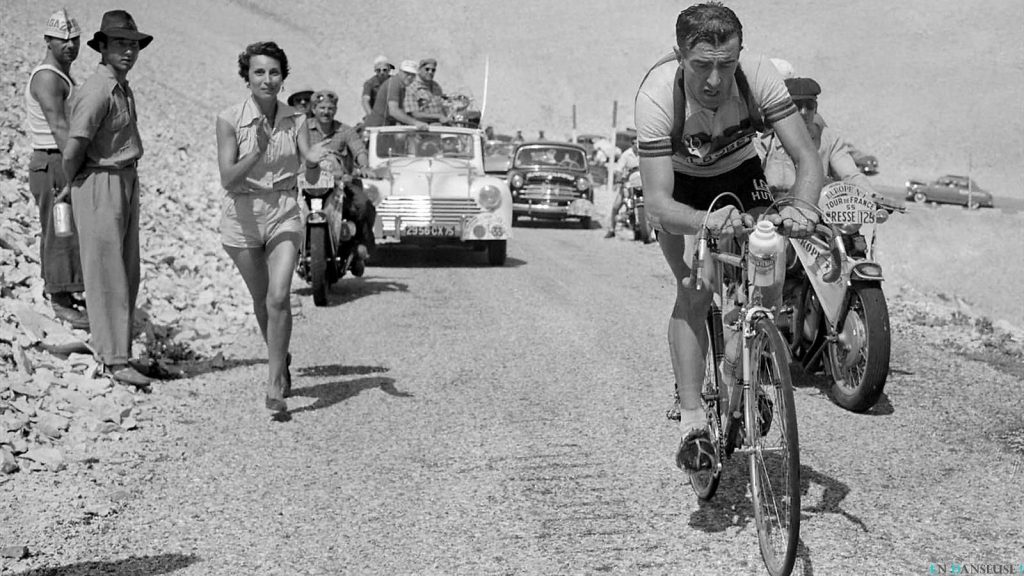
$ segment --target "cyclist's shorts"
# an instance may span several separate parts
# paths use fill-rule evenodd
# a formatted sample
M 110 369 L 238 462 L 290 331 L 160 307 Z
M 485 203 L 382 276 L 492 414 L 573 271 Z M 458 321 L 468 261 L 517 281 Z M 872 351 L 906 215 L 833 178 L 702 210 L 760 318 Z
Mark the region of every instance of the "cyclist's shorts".
M 769 207 L 774 201 L 774 197 L 768 186 L 759 158 L 755 157 L 744 162 L 731 171 L 712 177 L 697 177 L 677 172 L 673 173 L 675 177 L 673 195 L 674 200 L 700 210 L 707 210 L 714 198 L 722 192 L 732 192 L 739 197 L 745 211 L 749 212 L 753 207 Z M 732 198 L 720 200 L 718 208 L 728 204 L 736 205 Z

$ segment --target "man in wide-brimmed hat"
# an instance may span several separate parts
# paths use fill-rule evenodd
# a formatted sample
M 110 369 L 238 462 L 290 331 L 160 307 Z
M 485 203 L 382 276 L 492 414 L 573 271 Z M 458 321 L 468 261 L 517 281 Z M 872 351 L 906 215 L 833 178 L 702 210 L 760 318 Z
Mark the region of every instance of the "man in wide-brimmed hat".
M 53 221 L 53 208 L 60 190 L 64 188 L 66 181 L 62 164 L 62 152 L 65 148 L 68 136 L 68 120 L 65 106 L 76 88 L 70 74 L 72 65 L 79 53 L 81 30 L 76 20 L 69 16 L 65 8 L 51 15 L 47 21 L 43 36 L 47 49 L 44 60 L 32 70 L 25 91 L 26 126 L 33 151 L 29 163 L 29 186 L 39 210 L 41 230 L 40 253 L 41 269 L 45 292 L 57 317 L 69 322 L 74 328 L 89 329 L 89 320 L 83 308 L 85 302 L 76 297 L 84 288 L 77 233 L 72 224 L 72 233 L 67 236 L 57 236 Z
M 313 90 L 309 89 L 304 89 L 293 93 L 287 98 L 287 104 L 303 112 L 308 117 L 312 117 L 311 107 L 311 98 L 313 94 Z
M 133 319 L 140 278 L 139 225 L 139 184 L 136 167 L 144 152 L 138 128 L 135 98 L 126 76 L 136 62 L 140 51 L 152 42 L 153 36 L 139 32 L 133 17 L 123 9 L 104 13 L 100 28 L 86 45 L 101 54 L 101 61 L 96 72 L 79 88 L 70 112 L 68 139 L 63 164 L 70 186 L 74 215 L 80 237 L 80 248 L 93 348 L 111 376 L 121 383 L 144 387 L 151 381 L 130 365 Z

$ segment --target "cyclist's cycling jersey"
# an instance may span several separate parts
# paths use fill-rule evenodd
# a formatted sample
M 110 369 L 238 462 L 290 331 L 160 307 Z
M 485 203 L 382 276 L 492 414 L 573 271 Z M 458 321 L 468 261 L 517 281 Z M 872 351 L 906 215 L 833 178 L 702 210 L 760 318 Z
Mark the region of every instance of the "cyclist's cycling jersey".
M 651 70 L 639 88 L 635 103 L 635 119 L 640 157 L 672 156 L 673 169 L 677 172 L 694 177 L 712 177 L 719 176 L 737 168 L 746 161 L 758 157 L 751 141 L 755 133 L 747 104 L 741 96 L 736 82 L 732 82 L 731 97 L 714 110 L 701 106 L 683 81 L 686 100 L 686 116 L 681 139 L 673 153 L 672 133 L 675 120 L 676 108 L 674 93 L 678 63 L 675 59 L 662 63 Z M 740 53 L 739 64 L 748 81 L 751 94 L 769 125 L 797 112 L 783 81 L 774 65 L 764 56 Z

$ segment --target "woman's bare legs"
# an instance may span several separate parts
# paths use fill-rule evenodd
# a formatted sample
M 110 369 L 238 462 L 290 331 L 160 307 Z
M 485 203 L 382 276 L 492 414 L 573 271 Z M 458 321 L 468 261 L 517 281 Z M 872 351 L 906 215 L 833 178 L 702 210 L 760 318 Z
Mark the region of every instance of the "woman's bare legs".
M 253 309 L 262 334 L 268 348 L 268 368 L 267 395 L 269 399 L 280 400 L 283 406 L 284 374 L 292 326 L 290 303 L 291 278 L 297 261 L 300 233 L 289 233 L 277 236 L 264 248 L 245 248 L 225 247 L 242 276 L 253 300 Z

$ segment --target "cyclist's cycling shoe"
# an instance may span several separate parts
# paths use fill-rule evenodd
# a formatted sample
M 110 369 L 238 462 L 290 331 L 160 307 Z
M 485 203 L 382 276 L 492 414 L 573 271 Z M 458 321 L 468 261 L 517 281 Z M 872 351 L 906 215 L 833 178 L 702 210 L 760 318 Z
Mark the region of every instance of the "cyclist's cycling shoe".
M 757 402 L 761 430 L 760 434 L 762 437 L 766 436 L 770 429 L 772 423 L 773 413 L 773 402 L 769 397 L 760 390 L 758 390 Z
M 694 472 L 713 468 L 715 464 L 714 448 L 706 429 L 692 430 L 682 439 L 676 455 L 676 465 L 685 471 Z

